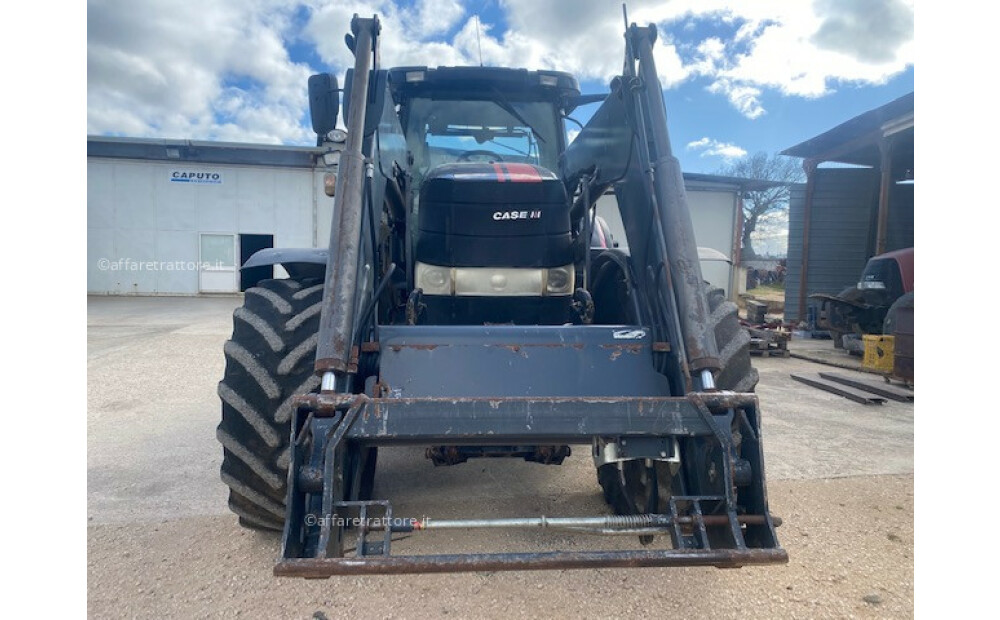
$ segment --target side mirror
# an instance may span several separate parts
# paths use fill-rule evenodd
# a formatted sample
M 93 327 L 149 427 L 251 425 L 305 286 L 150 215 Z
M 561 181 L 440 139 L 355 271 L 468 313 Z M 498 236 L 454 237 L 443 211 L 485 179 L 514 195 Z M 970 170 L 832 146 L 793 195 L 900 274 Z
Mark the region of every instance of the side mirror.
M 339 110 L 339 85 L 336 77 L 330 74 L 324 73 L 310 76 L 308 82 L 309 104 L 313 131 L 319 136 L 324 136 L 336 127 Z

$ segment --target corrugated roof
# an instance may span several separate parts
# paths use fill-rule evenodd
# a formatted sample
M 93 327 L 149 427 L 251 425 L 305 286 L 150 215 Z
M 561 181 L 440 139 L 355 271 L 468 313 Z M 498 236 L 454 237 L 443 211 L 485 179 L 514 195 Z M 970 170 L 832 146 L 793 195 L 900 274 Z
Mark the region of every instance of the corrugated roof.
M 912 121 L 914 110 L 914 93 L 911 92 L 891 102 L 857 116 L 821 134 L 785 150 L 781 154 L 802 158 L 870 166 L 878 166 L 880 159 L 878 144 L 885 131 L 886 126 L 901 122 Z M 900 137 L 900 144 L 893 148 L 897 153 L 908 146 L 912 157 L 913 130 L 911 125 Z

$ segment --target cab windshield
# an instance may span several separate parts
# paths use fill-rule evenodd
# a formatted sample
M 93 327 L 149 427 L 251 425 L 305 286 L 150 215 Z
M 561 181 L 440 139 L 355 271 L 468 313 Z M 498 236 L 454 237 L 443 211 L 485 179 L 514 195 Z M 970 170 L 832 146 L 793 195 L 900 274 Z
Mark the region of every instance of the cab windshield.
M 439 164 L 466 161 L 531 163 L 553 170 L 557 169 L 559 143 L 557 129 L 560 125 L 553 104 L 545 102 L 530 102 L 508 101 L 498 94 L 495 98 L 482 100 L 451 100 L 418 98 L 411 100 L 407 117 L 406 140 L 414 159 L 413 172 L 420 177 Z

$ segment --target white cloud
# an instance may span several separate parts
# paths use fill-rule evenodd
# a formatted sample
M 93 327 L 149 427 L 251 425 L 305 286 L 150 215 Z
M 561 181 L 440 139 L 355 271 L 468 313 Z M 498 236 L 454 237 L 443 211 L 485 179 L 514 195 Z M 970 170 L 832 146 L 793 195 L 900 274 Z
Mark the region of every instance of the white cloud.
M 183 10 L 168 0 L 146 0 L 141 5 L 123 0 L 91 0 L 88 5 L 88 133 L 230 140 L 273 143 L 309 141 L 309 134 L 301 122 L 306 105 L 305 82 L 310 72 L 308 66 L 291 62 L 285 46 L 294 7 L 283 2 L 263 0 L 252 2 L 221 0 L 200 5 L 197 11 Z
M 708 88 L 709 92 L 725 94 L 735 108 L 748 118 L 754 119 L 766 113 L 760 101 L 761 89 L 756 87 L 722 78 L 712 84 Z
M 568 70 L 584 80 L 606 81 L 622 70 L 622 16 L 616 5 L 600 0 L 498 0 L 508 28 L 482 21 L 477 39 L 475 4 L 456 0 L 417 0 L 404 5 L 398 0 L 214 0 L 189 11 L 168 0 L 88 0 L 88 133 L 201 138 L 264 142 L 309 143 L 313 140 L 306 123 L 306 79 L 310 73 L 327 69 L 342 73 L 353 61 L 342 39 L 353 15 L 379 15 L 383 27 L 380 41 L 383 66 L 479 64 L 481 46 L 484 65 Z M 669 89 L 692 79 L 706 80 L 707 91 L 725 99 L 751 120 L 765 114 L 765 94 L 817 98 L 845 83 L 881 84 L 910 65 L 913 59 L 912 0 L 817 0 L 813 3 L 770 0 L 737 3 L 730 0 L 629 0 L 629 21 L 658 24 L 660 37 L 654 49 L 662 86 Z M 288 50 L 294 45 L 314 51 L 319 67 L 293 61 Z M 692 42 L 690 37 L 706 24 L 731 33 Z
M 344 35 L 348 32 L 351 19 L 354 14 L 367 17 L 378 14 L 382 35 L 379 40 L 382 66 L 425 65 L 429 66 L 470 64 L 471 60 L 457 45 L 436 40 L 460 23 L 465 12 L 458 0 L 419 0 L 413 7 L 400 7 L 390 0 L 379 0 L 360 3 L 348 3 L 341 0 L 313 0 L 311 14 L 303 32 L 305 39 L 315 46 L 319 57 L 331 68 L 342 71 L 354 65 L 353 57 L 344 42 Z
M 725 95 L 737 109 L 751 119 L 763 113 L 759 98 L 764 88 L 774 89 L 785 96 L 816 97 L 829 93 L 839 82 L 881 84 L 914 62 L 912 0 L 822 0 L 814 3 L 773 1 L 736 4 L 715 14 L 721 19 L 724 14 L 744 21 L 731 41 L 707 40 L 698 48 L 698 58 L 691 68 L 695 73 L 713 80 L 710 91 Z M 718 2 L 689 0 L 689 12 L 696 15 L 699 3 L 710 12 Z
M 748 151 L 738 146 L 730 143 L 726 143 L 707 137 L 702 137 L 701 139 L 690 142 L 686 145 L 688 149 L 696 152 L 700 151 L 700 157 L 720 157 L 728 161 L 737 159 L 746 155 Z

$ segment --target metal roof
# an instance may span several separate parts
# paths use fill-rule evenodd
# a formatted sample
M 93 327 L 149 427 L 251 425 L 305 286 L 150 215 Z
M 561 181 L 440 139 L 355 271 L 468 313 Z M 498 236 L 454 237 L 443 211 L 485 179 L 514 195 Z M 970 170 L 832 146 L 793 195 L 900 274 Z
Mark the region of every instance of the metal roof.
M 687 190 L 710 190 L 714 189 L 743 191 L 755 191 L 792 184 L 775 181 L 754 179 L 698 173 L 690 173 L 684 172 L 683 176 Z
M 801 158 L 877 167 L 880 161 L 879 140 L 888 135 L 898 135 L 894 149 L 894 157 L 908 155 L 912 163 L 913 140 L 914 93 L 911 92 L 891 102 L 857 116 L 821 134 L 783 151 L 782 154 Z
M 88 136 L 87 143 L 87 157 L 99 157 L 167 161 L 176 162 L 253 165 L 304 168 L 314 168 L 316 157 L 325 152 L 324 148 L 314 147 L 270 145 L 174 139 L 158 139 Z

